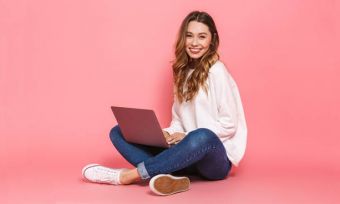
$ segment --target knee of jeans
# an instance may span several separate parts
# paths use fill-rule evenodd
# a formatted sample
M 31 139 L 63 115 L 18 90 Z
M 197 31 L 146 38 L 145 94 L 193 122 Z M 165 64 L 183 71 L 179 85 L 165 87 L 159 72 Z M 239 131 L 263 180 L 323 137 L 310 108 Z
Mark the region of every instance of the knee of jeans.
M 115 143 L 116 139 L 118 139 L 120 137 L 120 133 L 121 131 L 119 125 L 115 125 L 117 126 L 114 126 L 111 130 L 109 134 L 110 140 L 113 142 L 111 143 Z
M 200 146 L 203 144 L 206 144 L 214 140 L 218 139 L 215 133 L 210 130 L 206 128 L 198 128 L 192 132 L 187 136 L 190 144 L 193 148 Z
M 225 179 L 228 175 L 230 171 L 231 167 L 232 166 L 223 166 L 223 169 L 222 167 L 217 169 L 206 167 L 202 169 L 198 168 L 197 169 L 198 172 L 200 176 L 207 180 L 215 181 L 216 180 L 221 180 Z

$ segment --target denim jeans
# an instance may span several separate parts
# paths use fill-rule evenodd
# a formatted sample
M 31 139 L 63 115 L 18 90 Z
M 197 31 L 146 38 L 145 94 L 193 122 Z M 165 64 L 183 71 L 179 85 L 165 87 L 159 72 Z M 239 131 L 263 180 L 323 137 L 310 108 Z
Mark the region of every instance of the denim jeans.
M 136 167 L 142 179 L 147 179 L 158 174 L 197 174 L 202 177 L 209 180 L 220 180 L 225 178 L 228 174 L 232 165 L 230 161 L 226 155 L 226 151 L 222 143 L 215 133 L 208 129 L 204 128 L 200 128 L 190 132 L 177 144 L 167 149 L 167 148 L 154 147 L 126 142 L 119 127 L 117 124 L 110 132 L 110 138 L 114 146 L 127 161 Z

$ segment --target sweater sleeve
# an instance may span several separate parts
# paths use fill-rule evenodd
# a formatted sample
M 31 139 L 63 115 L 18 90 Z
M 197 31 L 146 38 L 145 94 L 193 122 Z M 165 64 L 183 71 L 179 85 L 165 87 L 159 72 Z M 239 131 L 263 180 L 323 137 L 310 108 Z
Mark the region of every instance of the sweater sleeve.
M 168 128 L 164 128 L 162 129 L 170 134 L 170 135 L 176 132 L 185 133 L 182 123 L 182 122 L 177 112 L 178 108 L 178 104 L 179 105 L 176 99 L 175 99 L 173 104 L 172 107 L 172 120 L 169 127 Z
M 218 111 L 218 117 L 215 121 L 208 124 L 208 128 L 214 132 L 220 139 L 224 140 L 233 137 L 237 129 L 237 123 L 238 119 L 237 112 L 237 107 L 235 97 L 233 93 L 233 88 L 234 84 L 232 83 L 232 79 L 226 68 L 222 65 L 217 67 L 211 72 L 212 76 L 211 81 L 213 85 L 213 89 L 215 93 Z

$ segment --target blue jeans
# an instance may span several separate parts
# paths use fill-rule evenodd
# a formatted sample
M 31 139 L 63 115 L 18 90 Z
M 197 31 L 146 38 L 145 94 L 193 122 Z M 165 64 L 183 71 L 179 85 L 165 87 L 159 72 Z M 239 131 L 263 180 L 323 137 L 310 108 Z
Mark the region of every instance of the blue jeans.
M 175 174 L 197 174 L 202 177 L 209 180 L 220 180 L 225 178 L 228 174 L 232 166 L 231 162 L 226 155 L 226 151 L 222 143 L 215 133 L 208 129 L 202 128 L 197 129 L 187 134 L 185 138 L 177 144 L 168 149 L 137 144 L 127 142 L 123 137 L 120 127 L 117 124 L 110 132 L 110 138 L 113 144 L 123 157 L 130 163 L 136 167 L 142 179 L 147 179 L 158 174 L 167 174 L 171 173 Z

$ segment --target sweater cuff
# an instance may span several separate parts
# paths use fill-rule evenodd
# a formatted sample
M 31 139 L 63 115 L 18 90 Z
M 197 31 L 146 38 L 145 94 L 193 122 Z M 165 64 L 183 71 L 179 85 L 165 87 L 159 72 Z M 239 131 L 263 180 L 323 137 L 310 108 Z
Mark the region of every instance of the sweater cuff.
M 168 127 L 170 128 L 163 128 L 162 130 L 168 133 L 169 133 L 169 135 L 173 134 L 175 132 L 172 128 Z

